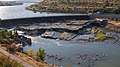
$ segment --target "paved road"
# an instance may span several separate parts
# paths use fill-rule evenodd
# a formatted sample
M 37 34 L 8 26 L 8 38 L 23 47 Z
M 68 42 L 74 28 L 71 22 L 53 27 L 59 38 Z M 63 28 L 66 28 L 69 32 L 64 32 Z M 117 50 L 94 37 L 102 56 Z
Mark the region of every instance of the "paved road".
M 0 52 L 6 55 L 7 56 L 8 56 L 13 60 L 14 60 L 21 64 L 25 67 L 34 67 L 34 66 L 26 62 L 15 56 L 11 54 L 10 54 L 6 51 L 1 48 L 0 47 Z

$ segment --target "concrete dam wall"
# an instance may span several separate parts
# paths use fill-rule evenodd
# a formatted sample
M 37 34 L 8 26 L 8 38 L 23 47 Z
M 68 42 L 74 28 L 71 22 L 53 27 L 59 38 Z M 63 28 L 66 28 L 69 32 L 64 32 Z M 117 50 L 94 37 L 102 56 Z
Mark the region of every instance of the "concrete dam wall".
M 10 19 L 5 19 L 0 21 L 0 25 L 1 27 L 5 27 L 8 26 L 6 27 L 17 25 L 29 24 L 36 23 L 50 23 L 62 21 L 69 20 L 90 20 L 90 16 L 88 15 L 72 15 L 70 16 L 48 16 L 36 17 L 24 18 Z

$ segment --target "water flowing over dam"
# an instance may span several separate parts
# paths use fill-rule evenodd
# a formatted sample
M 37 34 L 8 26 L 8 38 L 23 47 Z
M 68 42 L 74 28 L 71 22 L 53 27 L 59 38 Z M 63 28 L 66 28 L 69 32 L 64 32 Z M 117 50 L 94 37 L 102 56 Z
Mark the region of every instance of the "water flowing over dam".
M 50 23 L 51 22 L 55 22 L 67 20 L 90 20 L 90 16 L 86 14 L 67 14 L 69 15 L 65 15 L 51 16 L 47 16 L 33 17 L 20 18 L 6 19 L 2 19 L 0 22 L 0 26 L 2 26 L 6 25 L 6 24 L 10 26 L 11 25 L 24 24 L 32 23 L 36 23 L 43 22 L 44 23 L 45 22 Z

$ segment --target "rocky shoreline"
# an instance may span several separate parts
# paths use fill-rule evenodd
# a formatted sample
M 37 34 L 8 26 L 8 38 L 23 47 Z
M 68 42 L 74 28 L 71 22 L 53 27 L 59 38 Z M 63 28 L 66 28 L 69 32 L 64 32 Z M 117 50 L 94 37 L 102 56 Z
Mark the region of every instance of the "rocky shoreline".
M 101 21 L 97 20 L 99 21 L 95 20 L 86 21 L 84 20 L 76 20 L 72 21 L 67 21 L 63 23 L 59 22 L 53 23 L 39 23 L 31 25 L 25 26 L 20 26 L 16 29 L 19 30 L 24 31 L 26 34 L 36 36 L 34 35 L 39 35 L 44 38 L 55 39 L 65 40 L 68 41 L 78 39 L 76 40 L 90 40 L 91 38 L 91 40 L 95 37 L 93 36 L 89 36 L 88 34 L 88 37 L 84 39 L 85 38 L 81 39 L 80 39 L 80 35 L 86 34 L 87 36 L 87 33 L 91 33 L 91 30 L 95 28 L 96 27 L 102 27 L 106 26 L 107 22 L 106 20 Z M 79 36 L 79 39 L 78 38 Z
M 10 30 L 0 29 L 0 44 L 6 44 L 2 46 L 6 46 L 11 47 L 13 46 L 16 47 L 15 50 L 16 48 L 21 51 L 22 51 L 23 47 L 27 45 L 31 45 L 32 43 L 31 39 L 26 37 L 22 35 L 18 35 L 20 34 L 15 30 Z M 9 45 L 6 45 L 7 44 Z
M 108 21 L 103 19 L 99 19 L 95 20 L 78 20 L 68 21 L 62 22 L 46 23 L 33 23 L 35 24 L 22 26 L 17 27 L 17 30 L 21 30 L 22 31 L 26 34 L 32 36 L 41 36 L 42 38 L 51 39 L 59 40 L 70 41 L 86 42 L 88 42 L 103 41 L 107 39 L 108 40 L 112 40 L 111 43 L 113 40 L 113 44 L 116 40 L 114 40 L 114 35 L 113 37 L 110 33 L 110 36 L 109 33 L 106 32 L 109 32 L 104 30 L 108 28 L 106 27 L 109 27 L 110 22 L 109 24 Z M 104 33 L 97 34 L 96 32 L 98 32 L 98 30 L 104 32 Z M 117 30 L 119 29 L 113 28 Z M 109 29 L 111 29 L 110 27 Z M 112 37 L 113 39 L 111 39 Z
M 115 32 L 120 33 L 120 25 L 118 26 L 117 26 L 113 24 L 109 23 L 106 27 L 105 29 L 111 31 Z

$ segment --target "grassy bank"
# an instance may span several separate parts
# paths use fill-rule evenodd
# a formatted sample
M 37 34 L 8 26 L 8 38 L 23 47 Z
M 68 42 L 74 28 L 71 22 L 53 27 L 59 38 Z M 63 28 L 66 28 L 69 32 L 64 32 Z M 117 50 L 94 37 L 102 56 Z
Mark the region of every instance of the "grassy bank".
M 31 51 L 25 52 L 23 50 L 23 44 L 21 44 L 23 41 L 27 39 L 28 38 L 20 37 L 17 32 L 18 31 L 10 31 L 1 29 L 0 32 L 0 50 L 2 53 L 0 53 L 0 67 L 24 67 L 17 63 L 18 62 L 22 62 L 20 61 L 24 62 L 20 64 L 25 65 L 23 66 L 27 67 L 27 65 L 31 66 L 40 67 L 53 67 L 51 66 L 47 63 L 44 62 L 44 61 L 46 54 L 44 50 L 45 49 L 40 48 L 38 52 L 36 53 L 38 54 L 34 54 L 34 50 L 29 50 Z M 4 56 L 5 53 L 6 56 Z M 4 54 L 2 54 L 3 52 Z M 15 60 L 17 61 L 14 61 Z M 24 63 L 26 64 L 23 64 Z
M 0 67 L 24 67 L 22 65 L 17 63 L 18 62 L 9 58 L 11 57 L 8 57 L 0 52 Z

